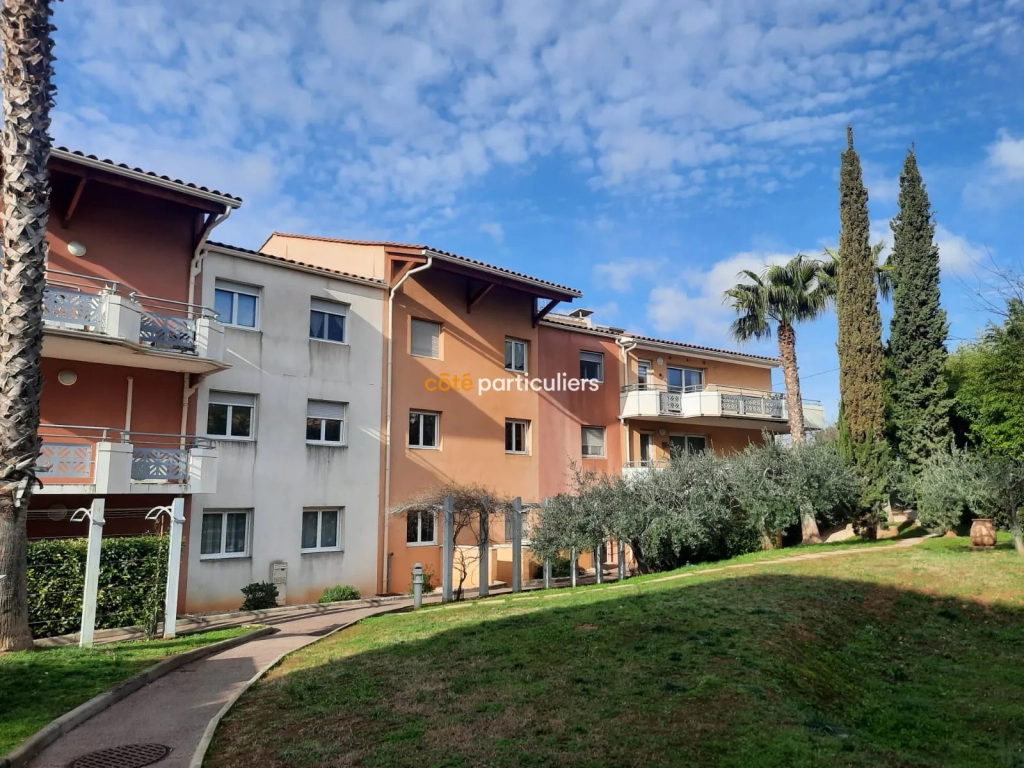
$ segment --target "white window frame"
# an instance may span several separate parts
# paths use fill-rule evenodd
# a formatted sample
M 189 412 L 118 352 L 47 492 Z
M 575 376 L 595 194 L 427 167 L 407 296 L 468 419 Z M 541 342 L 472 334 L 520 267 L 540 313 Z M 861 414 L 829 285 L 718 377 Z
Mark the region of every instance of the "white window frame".
M 419 421 L 419 439 L 421 444 L 413 445 L 411 442 L 412 433 L 411 432 L 412 425 L 410 423 L 410 432 L 407 441 L 407 448 L 415 450 L 439 450 L 441 442 L 440 423 L 440 412 L 428 411 L 416 409 L 410 409 L 410 416 L 414 415 L 423 417 L 432 416 L 435 420 L 435 445 L 422 445 L 424 427 L 423 429 L 424 420 Z
M 505 370 L 510 372 L 528 375 L 529 367 L 529 342 L 524 340 L 511 337 L 506 337 L 505 341 L 506 361 Z M 523 369 L 519 369 L 515 368 L 515 347 L 520 345 L 523 349 Z M 511 344 L 512 348 L 512 363 L 508 362 L 508 351 Z
M 704 441 L 703 453 L 711 450 L 711 442 L 709 438 L 706 434 L 688 433 L 670 433 L 669 438 L 669 453 L 671 458 L 672 452 L 672 438 L 684 438 L 686 443 L 686 453 L 690 454 L 689 442 L 693 439 L 700 439 Z
M 605 364 L 604 356 L 603 352 L 595 352 L 591 350 L 580 350 L 580 362 L 584 362 L 584 355 L 592 355 L 600 358 L 600 376 L 596 379 L 583 379 L 582 372 L 581 370 L 580 380 L 604 382 Z
M 251 557 L 252 525 L 254 509 L 241 509 L 215 509 L 203 510 L 199 521 L 200 525 L 199 538 L 200 560 L 238 559 Z M 245 548 L 243 552 L 225 552 L 227 532 L 226 520 L 229 514 L 245 514 Z M 202 553 L 202 531 L 203 521 L 206 515 L 221 515 L 221 539 L 219 552 L 206 554 Z
M 207 427 L 205 431 L 207 437 L 214 440 L 227 440 L 245 442 L 254 442 L 256 438 L 258 396 L 250 393 L 239 393 L 220 390 L 210 390 L 207 400 Z M 250 407 L 252 411 L 250 418 L 250 433 L 247 437 L 230 435 L 233 411 L 235 407 Z M 227 406 L 228 410 L 226 421 L 226 428 L 229 434 L 223 435 L 209 433 L 209 409 L 211 405 L 222 405 Z M 251 405 L 228 401 L 242 398 L 252 398 Z
M 223 326 L 238 329 L 256 331 L 260 330 L 262 295 L 262 288 L 232 281 L 225 279 L 216 278 L 214 284 L 214 311 L 216 306 L 216 290 L 233 293 L 231 318 L 218 317 L 219 321 Z M 254 326 L 241 325 L 236 322 L 238 311 L 238 301 L 237 296 L 241 294 L 251 296 L 256 299 Z
M 583 459 L 593 458 L 598 459 L 606 458 L 607 452 L 607 432 L 606 427 L 598 425 L 581 425 L 581 455 Z M 583 436 L 586 429 L 600 430 L 602 437 L 601 454 L 589 454 L 583 452 L 584 443 Z
M 307 507 L 302 509 L 302 516 L 300 520 L 300 554 L 311 554 L 329 552 L 344 552 L 344 546 L 343 534 L 344 528 L 344 507 Z M 306 513 L 317 512 L 317 546 L 312 548 L 302 547 L 301 532 L 302 521 Z M 336 537 L 337 545 L 330 547 L 321 546 L 322 519 L 324 512 L 334 512 L 338 515 L 336 519 L 337 531 Z
M 409 346 L 409 352 L 411 356 L 427 359 L 442 359 L 442 336 L 443 328 L 442 323 L 430 320 L 418 318 L 412 318 L 410 323 Z M 435 326 L 437 330 L 437 355 L 426 355 L 418 354 L 413 351 L 413 329 L 418 322 L 425 325 Z
M 436 511 L 425 511 L 419 510 L 405 513 L 417 515 L 417 541 L 413 542 L 408 542 L 408 528 L 406 528 L 406 546 L 412 547 L 436 546 L 438 542 L 437 538 L 438 528 L 438 515 Z M 432 526 L 433 538 L 429 541 L 422 540 L 422 519 L 423 515 L 430 515 L 433 519 L 433 528 Z
M 349 328 L 348 317 L 349 305 L 341 302 L 311 296 L 310 313 L 314 312 L 343 318 L 343 338 L 338 340 L 314 336 L 310 330 L 310 341 L 347 345 L 348 341 Z M 327 329 L 327 323 L 325 320 L 324 327 L 325 334 Z
M 515 442 L 515 436 L 514 431 L 515 426 L 521 426 L 523 429 L 523 446 L 522 450 L 510 450 L 506 442 L 505 453 L 511 455 L 528 455 L 530 452 L 530 421 L 519 419 L 505 419 L 506 431 L 509 424 L 513 424 L 513 445 Z
M 653 365 L 651 360 L 643 359 L 638 359 L 637 364 L 637 382 L 639 386 L 641 384 L 640 377 L 640 371 L 642 367 L 646 370 L 646 374 L 644 378 L 643 386 L 648 387 L 653 382 L 651 382 L 653 371 Z
M 320 419 L 320 432 L 321 438 L 317 440 L 306 439 L 307 445 L 318 445 L 338 447 L 343 447 L 347 445 L 348 423 L 348 403 L 336 401 L 330 401 L 310 398 L 307 402 L 307 410 L 306 414 L 307 428 L 309 419 Z M 310 406 L 314 403 L 323 403 L 341 406 L 341 418 L 323 416 L 310 416 Z M 340 441 L 331 441 L 324 439 L 326 421 L 340 421 Z

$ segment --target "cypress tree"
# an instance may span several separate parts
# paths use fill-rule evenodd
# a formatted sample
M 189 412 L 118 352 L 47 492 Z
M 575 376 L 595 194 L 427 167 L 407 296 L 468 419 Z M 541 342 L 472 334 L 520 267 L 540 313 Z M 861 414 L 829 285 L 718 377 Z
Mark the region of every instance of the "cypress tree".
M 852 127 L 847 126 L 848 149 L 842 154 L 840 182 L 840 211 L 842 228 L 839 246 L 840 263 L 836 301 L 839 330 L 838 347 L 840 366 L 840 392 L 852 442 L 859 443 L 876 436 L 882 437 L 884 428 L 884 397 L 883 388 L 884 360 L 881 336 L 882 321 L 878 305 L 875 277 L 875 262 L 870 244 L 868 202 L 868 193 L 863 181 L 859 156 L 854 148 Z
M 894 273 L 894 313 L 891 321 L 888 354 L 887 400 L 887 431 L 895 451 L 915 474 L 925 459 L 949 443 L 951 401 L 944 373 L 947 360 L 946 342 L 948 331 L 947 316 L 940 303 L 940 274 L 939 251 L 934 242 L 934 223 L 929 200 L 913 147 L 908 152 L 900 178 L 899 213 L 890 224 L 895 237 L 891 261 Z
M 878 304 L 876 278 L 876 257 L 871 248 L 867 190 L 864 184 L 859 156 L 854 148 L 852 127 L 847 126 L 848 148 L 842 155 L 840 179 L 840 212 L 842 228 L 839 246 L 839 270 L 836 303 L 839 330 L 838 343 L 841 400 L 840 429 L 842 451 L 853 462 L 862 481 L 863 490 L 860 508 L 854 521 L 855 530 L 871 538 L 876 534 L 885 500 L 888 448 L 884 441 L 885 401 L 883 382 L 885 363 L 881 335 L 882 323 Z

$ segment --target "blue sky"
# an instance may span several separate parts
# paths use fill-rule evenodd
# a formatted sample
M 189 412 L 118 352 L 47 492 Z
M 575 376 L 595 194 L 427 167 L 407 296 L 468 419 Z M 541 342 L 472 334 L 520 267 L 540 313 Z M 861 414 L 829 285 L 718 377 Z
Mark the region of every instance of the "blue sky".
M 936 213 L 944 273 L 943 288 L 954 340 L 974 337 L 987 319 L 972 295 L 990 262 L 1016 267 L 1024 188 L 1024 117 L 1019 80 L 1024 69 L 1024 0 L 917 2 L 861 0 L 707 0 L 702 2 L 530 0 L 291 1 L 93 0 L 55 4 L 58 95 L 52 131 L 58 143 L 241 195 L 246 203 L 216 234 L 217 239 L 257 248 L 271 229 L 323 235 L 421 242 L 581 288 L 598 321 L 698 344 L 733 347 L 721 294 L 741 269 L 820 250 L 838 240 L 838 165 L 850 121 L 865 168 L 874 233 L 892 242 L 887 222 L 895 212 L 899 169 L 913 141 Z M 798 331 L 804 396 L 823 399 L 832 418 L 838 396 L 835 317 L 831 314 Z M 749 351 L 775 353 L 772 343 L 746 346 Z

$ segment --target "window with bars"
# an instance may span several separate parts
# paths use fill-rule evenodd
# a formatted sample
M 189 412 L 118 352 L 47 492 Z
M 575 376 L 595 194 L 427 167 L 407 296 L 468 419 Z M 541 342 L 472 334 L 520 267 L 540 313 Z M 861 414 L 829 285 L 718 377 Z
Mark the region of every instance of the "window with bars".
M 312 297 L 310 313 L 310 339 L 343 343 L 347 341 L 346 332 L 346 325 L 348 308 L 345 304 Z
M 440 343 L 441 325 L 435 322 L 413 319 L 411 323 L 410 350 L 411 355 L 426 358 L 440 359 Z
M 347 403 L 316 400 L 309 400 L 307 404 L 306 435 L 306 443 L 311 443 L 331 445 L 345 445 L 346 431 L 345 427 L 347 407 Z
M 596 458 L 605 456 L 605 428 L 596 426 L 582 426 L 582 456 L 585 458 L 589 457 Z
M 200 559 L 236 558 L 249 556 L 250 526 L 252 510 L 223 510 L 217 511 L 209 510 L 203 512 L 200 540 Z
M 210 391 L 208 401 L 208 417 L 206 435 L 222 439 L 253 440 L 255 435 L 255 423 L 256 395 L 250 394 Z
M 325 552 L 334 552 L 342 550 L 342 525 L 343 509 L 333 508 L 326 509 L 316 508 L 314 509 L 304 509 L 302 514 L 301 549 L 302 553 Z

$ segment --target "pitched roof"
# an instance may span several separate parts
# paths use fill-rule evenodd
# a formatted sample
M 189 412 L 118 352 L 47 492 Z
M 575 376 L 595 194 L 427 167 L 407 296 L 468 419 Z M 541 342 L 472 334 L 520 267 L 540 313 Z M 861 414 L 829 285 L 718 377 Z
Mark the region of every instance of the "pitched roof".
M 152 172 L 93 155 L 59 146 L 51 149 L 51 156 L 79 164 L 87 165 L 117 174 L 166 187 L 177 189 L 182 192 L 218 202 L 236 208 L 241 205 L 242 199 L 224 192 Z
M 386 288 L 386 284 L 382 279 L 362 276 L 326 267 L 306 263 L 299 261 L 214 241 L 208 241 L 206 246 L 223 251 L 228 251 L 253 257 L 257 260 L 266 260 L 296 267 L 306 271 L 315 271 L 348 280 L 367 283 Z
M 452 263 L 464 264 L 470 267 L 494 272 L 518 280 L 557 290 L 573 297 L 582 297 L 582 292 L 577 289 L 545 280 L 506 268 L 497 266 L 422 244 L 412 244 L 387 241 L 371 241 L 285 233 L 275 231 L 272 236 L 359 245 L 376 246 L 419 250 Z
M 627 335 L 638 341 L 677 347 L 684 348 L 701 352 L 706 352 L 716 354 L 723 354 L 756 360 L 777 365 L 781 364 L 781 358 L 760 355 L 693 344 L 686 343 L 627 333 Z

